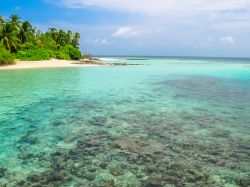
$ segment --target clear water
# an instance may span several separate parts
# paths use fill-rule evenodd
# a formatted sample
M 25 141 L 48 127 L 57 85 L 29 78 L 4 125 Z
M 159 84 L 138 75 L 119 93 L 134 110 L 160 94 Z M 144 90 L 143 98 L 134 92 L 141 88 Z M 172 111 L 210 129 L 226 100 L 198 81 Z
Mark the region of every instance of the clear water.
M 250 185 L 250 59 L 162 58 L 145 58 L 148 60 L 128 59 L 122 58 L 112 62 L 124 62 L 145 65 L 135 66 L 129 66 L 81 68 L 38 69 L 28 70 L 0 70 L 0 186 L 140 186 L 155 187 L 166 186 L 170 187 L 193 186 L 224 186 L 229 187 Z

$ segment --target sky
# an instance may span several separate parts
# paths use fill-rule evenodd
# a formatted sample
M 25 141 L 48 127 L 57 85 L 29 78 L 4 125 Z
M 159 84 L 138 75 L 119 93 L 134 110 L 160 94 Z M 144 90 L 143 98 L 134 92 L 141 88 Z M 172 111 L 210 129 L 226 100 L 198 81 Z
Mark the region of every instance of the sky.
M 68 29 L 81 33 L 81 39 L 80 43 L 82 52 L 97 55 L 120 55 L 163 56 L 192 56 L 235 57 L 250 57 L 250 0 L 24 0 L 0 0 L 0 15 L 7 17 L 12 14 L 18 14 L 23 20 L 27 20 L 44 32 L 50 27 L 54 27 L 62 29 Z

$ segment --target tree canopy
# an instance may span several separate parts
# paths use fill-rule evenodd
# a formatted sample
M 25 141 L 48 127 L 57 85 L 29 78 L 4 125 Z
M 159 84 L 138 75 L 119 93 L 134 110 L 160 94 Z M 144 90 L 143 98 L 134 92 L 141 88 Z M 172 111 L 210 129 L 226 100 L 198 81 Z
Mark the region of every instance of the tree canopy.
M 19 16 L 15 15 L 11 15 L 7 20 L 0 16 L 0 48 L 5 48 L 0 51 L 10 52 L 13 57 L 22 60 L 46 60 L 51 58 L 66 59 L 68 60 L 71 59 L 77 60 L 81 58 L 80 45 L 79 47 L 80 33 L 74 33 L 70 30 L 66 31 L 59 29 L 53 28 L 49 28 L 47 32 L 44 33 L 32 26 L 30 22 L 26 21 L 22 21 Z

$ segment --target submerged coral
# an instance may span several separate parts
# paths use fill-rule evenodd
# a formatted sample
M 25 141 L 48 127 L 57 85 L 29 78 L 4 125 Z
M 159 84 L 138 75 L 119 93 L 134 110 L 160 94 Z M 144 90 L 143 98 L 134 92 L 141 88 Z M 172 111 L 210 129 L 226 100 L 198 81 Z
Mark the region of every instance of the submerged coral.
M 5 152 L 1 152 L 0 169 L 0 186 L 105 186 L 109 187 L 116 186 L 172 187 L 221 186 L 250 186 L 249 179 L 250 147 L 249 126 L 245 124 L 250 121 L 249 116 L 250 107 L 245 104 L 240 107 L 241 103 L 250 97 L 249 93 L 245 93 L 244 89 L 234 90 L 234 86 L 230 87 L 230 81 L 203 77 L 201 82 L 193 78 L 182 80 L 169 80 L 151 85 L 149 92 L 145 91 L 134 98 L 106 98 L 101 101 L 78 96 L 50 97 L 45 98 L 26 106 L 16 108 L 16 112 L 7 114 L 5 118 L 1 118 L 1 148 L 5 147 Z M 235 98 L 238 93 L 243 98 Z M 31 115 L 35 107 L 37 113 Z M 235 107 L 230 107 L 235 100 Z

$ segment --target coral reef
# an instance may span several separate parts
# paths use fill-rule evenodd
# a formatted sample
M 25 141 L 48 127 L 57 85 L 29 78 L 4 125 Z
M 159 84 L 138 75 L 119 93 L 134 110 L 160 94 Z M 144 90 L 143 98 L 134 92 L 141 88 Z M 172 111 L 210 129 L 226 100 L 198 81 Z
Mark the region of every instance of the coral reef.
M 193 187 L 200 186 L 204 187 L 235 186 L 245 187 L 250 185 L 250 143 L 249 130 L 250 92 L 246 93 L 243 88 L 239 88 L 234 81 L 205 77 L 199 77 L 199 82 L 196 77 L 187 78 L 183 79 L 162 81 L 150 85 L 150 89 L 133 98 L 113 97 L 102 98 L 102 101 L 79 96 L 47 97 L 28 105 L 16 108 L 15 112 L 9 113 L 4 117 L 0 119 L 1 133 L 0 139 L 3 143 L 0 147 L 6 150 L 0 153 L 1 158 L 0 163 L 0 186 L 31 186 L 35 187 L 42 186 L 55 186 L 132 187 Z M 236 97 L 239 93 L 241 97 Z

